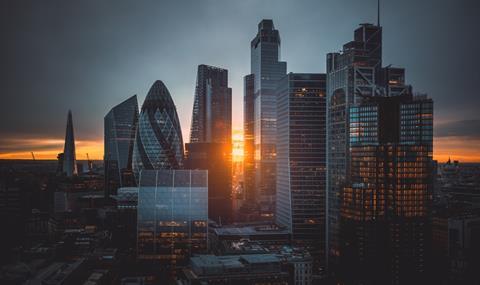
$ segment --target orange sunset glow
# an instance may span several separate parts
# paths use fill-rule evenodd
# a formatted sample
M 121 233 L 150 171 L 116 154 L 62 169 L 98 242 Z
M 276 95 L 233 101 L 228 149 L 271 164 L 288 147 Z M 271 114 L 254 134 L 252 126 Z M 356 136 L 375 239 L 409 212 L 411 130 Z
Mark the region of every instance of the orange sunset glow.
M 449 158 L 463 162 L 480 162 L 480 140 L 472 139 L 466 139 L 462 137 L 440 137 L 434 139 L 434 159 L 440 162 L 446 162 Z M 58 153 L 63 152 L 64 139 L 50 139 L 40 138 L 38 139 L 13 139 L 9 141 L 13 149 L 16 145 L 20 150 L 13 150 L 9 152 L 0 153 L 0 159 L 32 159 L 31 151 L 37 159 L 53 160 L 57 158 Z M 82 160 L 87 159 L 86 154 L 88 153 L 91 159 L 98 160 L 103 160 L 103 140 L 76 140 L 76 153 L 77 159 Z M 243 161 L 243 130 L 236 129 L 232 131 L 233 154 L 233 162 L 239 162 Z

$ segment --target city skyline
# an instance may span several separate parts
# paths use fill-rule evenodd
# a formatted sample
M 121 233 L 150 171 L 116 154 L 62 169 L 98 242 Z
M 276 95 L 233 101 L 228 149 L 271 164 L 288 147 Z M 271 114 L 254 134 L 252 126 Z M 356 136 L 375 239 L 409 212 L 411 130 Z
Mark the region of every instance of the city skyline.
M 73 13 L 72 7 L 31 7 L 36 15 L 9 32 L 6 37 L 12 40 L 6 48 L 12 59 L 7 59 L 6 82 L 2 88 L 7 103 L 2 105 L 2 121 L 15 121 L 14 127 L 5 124 L 1 125 L 0 158 L 30 158 L 33 150 L 37 159 L 54 159 L 63 148 L 64 114 L 70 107 L 75 115 L 75 124 L 77 159 L 85 159 L 88 152 L 93 159 L 103 159 L 103 136 L 102 119 L 109 109 L 135 94 L 139 94 L 139 102 L 143 101 L 150 85 L 157 79 L 163 80 L 170 90 L 178 110 L 184 139 L 188 137 L 195 84 L 196 64 L 215 65 L 229 70 L 229 78 L 233 92 L 233 130 L 242 130 L 243 76 L 249 73 L 249 41 L 256 31 L 258 22 L 263 18 L 272 19 L 282 38 L 282 60 L 288 62 L 287 72 L 325 72 L 325 54 L 336 49 L 350 37 L 350 31 L 363 22 L 376 23 L 376 1 L 366 1 L 359 10 L 358 4 L 345 0 L 338 7 L 332 3 L 320 4 L 310 2 L 300 7 L 289 1 L 280 8 L 254 2 L 238 3 L 228 6 L 207 1 L 198 16 L 186 17 L 186 24 L 176 22 L 174 18 L 131 25 L 131 21 L 148 15 L 145 8 L 134 10 L 132 14 L 127 13 L 128 3 L 122 3 L 107 19 L 101 20 L 106 5 L 87 3 L 74 8 L 79 8 L 61 31 L 53 27 L 53 22 L 65 19 L 61 12 Z M 455 5 L 454 1 L 442 1 L 437 4 L 438 13 L 421 18 L 429 3 L 419 3 L 415 9 L 409 9 L 410 3 L 397 4 L 383 0 L 381 12 L 382 25 L 386 31 L 384 38 L 384 63 L 405 67 L 407 80 L 419 91 L 429 94 L 436 102 L 435 123 L 434 158 L 444 162 L 449 157 L 463 161 L 480 161 L 480 152 L 476 146 L 480 139 L 476 133 L 480 123 L 475 107 L 477 103 L 472 79 L 479 73 L 471 68 L 475 65 L 474 59 L 468 60 L 462 51 L 479 46 L 476 37 L 469 37 L 469 25 L 479 20 L 472 18 L 477 7 L 467 0 L 464 5 Z M 70 58 L 70 52 L 77 52 L 80 58 L 92 59 L 105 53 L 105 39 L 100 36 L 120 42 L 122 36 L 131 36 L 134 31 L 143 28 L 157 32 L 156 37 L 169 39 L 160 43 L 151 40 L 145 35 L 134 38 L 137 48 L 124 44 L 114 50 L 115 57 L 107 57 L 110 64 L 100 70 L 104 76 L 89 85 L 90 75 L 79 71 L 88 71 L 85 66 Z M 63 53 L 55 63 L 42 62 L 54 56 L 45 44 L 35 37 L 30 40 L 30 48 L 35 48 L 37 57 L 23 79 L 18 71 L 26 62 L 21 56 L 30 49 L 21 48 L 14 52 L 33 31 L 51 38 L 52 42 L 68 48 L 71 35 L 93 40 L 96 44 L 78 47 Z M 180 61 L 181 56 L 190 53 L 181 49 L 175 50 L 175 46 L 185 44 L 184 37 L 167 38 L 172 32 L 162 27 L 161 21 L 175 26 L 194 38 L 197 31 L 204 40 L 199 42 L 198 51 Z M 209 17 L 213 13 L 234 11 L 240 11 L 227 26 L 217 27 Z M 11 12 L 4 17 L 9 27 L 21 20 L 21 5 L 8 3 L 3 11 Z M 287 19 L 289 9 L 310 16 L 309 8 L 320 8 L 321 19 Z M 77 26 L 82 17 L 92 13 L 96 25 L 104 28 L 103 34 Z M 444 68 L 463 68 L 462 76 L 449 74 L 451 83 L 443 85 L 447 80 L 436 69 L 441 58 Z M 176 15 L 185 8 L 189 16 L 195 5 L 174 7 L 168 3 L 151 7 L 155 12 L 172 8 L 172 14 Z M 45 86 L 34 81 L 27 87 L 17 85 L 44 69 L 50 71 L 40 76 Z M 452 29 L 463 31 L 455 36 L 458 52 L 456 60 L 441 57 L 454 47 Z M 18 112 L 12 113 L 18 103 L 28 99 L 32 102 L 24 111 L 32 115 L 19 118 Z M 72 74 L 59 78 L 62 84 L 53 84 L 53 76 L 69 64 Z M 394 14 L 396 10 L 409 12 L 412 20 L 402 25 L 398 23 L 401 19 Z M 324 24 L 341 13 L 347 16 L 334 27 L 324 27 L 318 24 Z M 128 34 L 120 33 L 115 26 L 120 24 L 122 17 L 127 17 Z M 194 27 L 192 31 L 186 30 L 196 20 L 206 23 L 207 28 Z M 51 22 L 33 28 L 42 17 L 53 16 Z M 218 54 L 217 43 L 220 38 L 228 50 Z M 447 19 L 444 24 L 434 26 L 430 23 L 438 17 Z M 162 51 L 180 62 L 177 68 L 172 58 L 165 60 Z M 251 15 L 246 16 L 252 7 L 259 8 Z M 138 55 L 138 51 L 146 51 L 145 59 Z M 31 118 L 35 117 L 35 129 L 31 129 Z M 84 92 L 80 103 L 73 96 L 77 96 Z M 439 45 L 442 39 L 453 44 Z M 86 90 L 78 84 L 89 86 Z M 231 37 L 223 36 L 230 31 Z M 113 88 L 112 80 L 118 81 Z M 419 27 L 411 30 L 412 25 Z

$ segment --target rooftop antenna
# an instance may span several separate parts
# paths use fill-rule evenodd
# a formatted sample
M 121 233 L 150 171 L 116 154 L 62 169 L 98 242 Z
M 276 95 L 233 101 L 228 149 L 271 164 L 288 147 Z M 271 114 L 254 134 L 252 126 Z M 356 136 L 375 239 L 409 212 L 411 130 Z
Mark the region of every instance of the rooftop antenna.
M 377 0 L 377 26 L 380 27 L 380 0 Z

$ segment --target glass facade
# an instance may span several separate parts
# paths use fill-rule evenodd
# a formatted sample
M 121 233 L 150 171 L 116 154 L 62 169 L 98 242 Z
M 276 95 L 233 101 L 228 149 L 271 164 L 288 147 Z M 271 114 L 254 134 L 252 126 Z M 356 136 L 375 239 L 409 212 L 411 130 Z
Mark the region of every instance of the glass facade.
M 136 186 L 135 185 L 132 169 L 132 164 L 133 148 L 135 140 L 135 136 L 138 120 L 138 104 L 136 94 L 128 99 L 111 109 L 104 119 L 104 158 L 106 195 L 115 194 L 118 187 Z
M 290 231 L 295 242 L 310 242 L 318 249 L 312 251 L 316 257 L 317 261 L 323 260 L 325 241 L 325 214 L 326 168 L 326 74 L 312 74 L 290 73 L 280 81 L 277 91 L 277 169 L 276 222 L 287 227 Z
M 139 182 L 137 214 L 137 256 L 141 259 L 155 259 L 171 265 L 173 269 L 178 265 L 185 265 L 192 253 L 206 253 L 207 249 L 208 215 L 208 172 L 204 170 L 143 170 L 140 175 Z
M 232 102 L 232 90 L 228 86 L 228 70 L 216 67 L 205 65 L 199 65 L 198 68 L 193 111 L 190 136 L 190 143 L 203 142 L 226 143 L 231 145 L 231 138 Z
M 362 98 L 376 95 L 379 91 L 378 85 L 380 81 L 382 46 L 382 28 L 371 24 L 362 24 L 354 33 L 354 40 L 344 45 L 342 53 L 333 53 L 327 54 L 327 181 L 327 233 L 326 250 L 333 263 L 338 256 L 341 196 L 342 190 L 349 181 L 350 169 L 350 134 L 349 130 L 350 120 L 349 114 L 350 106 L 360 102 Z
M 143 104 L 139 118 L 133 154 L 133 164 L 132 166 L 137 182 L 141 171 L 145 169 L 176 169 L 181 168 L 183 161 L 183 142 L 180 124 L 175 106 L 168 90 L 162 81 L 158 80 L 152 86 Z
M 350 130 L 351 180 L 342 193 L 341 220 L 341 241 L 340 250 L 341 268 L 348 268 L 348 272 L 344 272 L 347 281 L 363 282 L 367 284 L 408 284 L 429 283 L 424 280 L 428 255 L 429 239 L 428 235 L 433 183 L 432 172 L 432 151 L 433 101 L 425 97 L 417 97 L 407 94 L 402 96 L 372 97 L 350 108 Z
M 267 211 L 273 215 L 275 202 L 276 184 L 276 151 L 275 147 L 276 141 L 276 98 L 275 91 L 277 87 L 278 81 L 286 75 L 286 62 L 280 62 L 280 38 L 278 30 L 275 29 L 272 20 L 262 20 L 258 26 L 258 33 L 255 38 L 251 41 L 251 72 L 254 76 L 254 116 L 255 178 L 256 200 L 262 204 Z

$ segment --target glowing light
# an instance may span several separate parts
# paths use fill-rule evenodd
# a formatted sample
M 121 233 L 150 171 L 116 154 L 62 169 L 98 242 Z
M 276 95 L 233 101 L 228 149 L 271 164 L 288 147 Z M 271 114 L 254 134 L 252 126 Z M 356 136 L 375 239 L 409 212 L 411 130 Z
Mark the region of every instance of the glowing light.
M 244 147 L 243 130 L 240 130 L 236 129 L 238 130 L 233 130 L 232 135 L 232 156 L 233 162 L 243 162 L 244 156 L 244 150 L 243 152 Z

